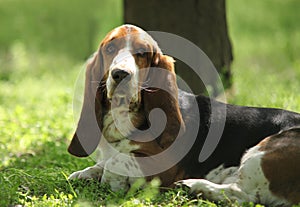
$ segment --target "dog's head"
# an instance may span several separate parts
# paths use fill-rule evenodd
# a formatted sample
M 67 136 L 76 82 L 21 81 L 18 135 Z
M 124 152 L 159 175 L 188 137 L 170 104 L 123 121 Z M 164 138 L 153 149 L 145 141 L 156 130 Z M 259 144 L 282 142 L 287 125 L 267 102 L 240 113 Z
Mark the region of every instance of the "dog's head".
M 178 107 L 176 77 L 174 70 L 174 62 L 173 58 L 162 54 L 162 52 L 151 36 L 143 30 L 133 25 L 124 25 L 115 29 L 108 33 L 101 43 L 99 49 L 88 62 L 86 69 L 86 75 L 83 107 L 76 131 L 74 135 L 68 150 L 72 154 L 78 156 L 86 156 L 92 153 L 97 146 L 101 136 L 101 132 L 103 125 L 103 116 L 113 107 L 121 108 L 126 105 L 128 110 L 138 110 L 144 112 L 147 121 L 150 110 L 156 108 L 161 108 L 165 113 L 167 117 L 167 123 L 166 128 L 160 137 L 159 141 L 163 147 L 167 147 L 171 141 L 166 141 L 163 134 L 167 134 L 169 140 L 174 140 L 182 123 L 181 115 Z M 152 68 L 161 69 L 166 72 L 162 73 Z M 143 123 L 134 123 L 135 127 Z M 143 122 L 140 118 L 135 122 Z

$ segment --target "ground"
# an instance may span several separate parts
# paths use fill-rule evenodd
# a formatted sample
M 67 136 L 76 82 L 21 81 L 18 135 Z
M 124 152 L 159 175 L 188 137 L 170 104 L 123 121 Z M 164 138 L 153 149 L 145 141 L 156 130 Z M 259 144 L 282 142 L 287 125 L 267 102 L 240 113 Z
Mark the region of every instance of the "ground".
M 80 159 L 74 158 L 67 153 L 66 149 L 74 128 L 73 105 L 74 86 L 77 76 L 89 54 L 94 50 L 105 33 L 121 23 L 121 0 L 103 1 L 92 0 L 89 5 L 76 0 L 71 5 L 65 1 L 47 1 L 40 3 L 36 0 L 28 0 L 26 4 L 20 0 L 0 0 L 0 23 L 2 27 L 0 38 L 0 140 L 1 158 L 0 169 L 0 206 L 4 206 L 20 204 L 28 206 L 99 206 L 103 205 L 144 206 L 226 206 L 226 194 L 224 200 L 216 204 L 188 195 L 186 189 L 167 190 L 158 194 L 157 181 L 151 184 L 142 191 L 138 191 L 139 182 L 127 193 L 121 192 L 113 193 L 106 187 L 94 182 L 67 182 L 66 177 L 72 172 L 93 164 L 90 158 Z M 237 0 L 227 0 L 228 24 L 234 52 L 233 73 L 233 94 L 227 102 L 243 105 L 277 107 L 300 112 L 300 45 L 299 12 L 300 2 L 296 0 L 255 0 L 248 2 Z M 113 15 L 109 12 L 111 7 L 116 8 Z M 83 14 L 93 12 L 90 16 Z M 251 203 L 244 206 L 255 206 Z M 61 5 L 58 10 L 56 4 Z M 238 205 L 230 203 L 233 207 Z

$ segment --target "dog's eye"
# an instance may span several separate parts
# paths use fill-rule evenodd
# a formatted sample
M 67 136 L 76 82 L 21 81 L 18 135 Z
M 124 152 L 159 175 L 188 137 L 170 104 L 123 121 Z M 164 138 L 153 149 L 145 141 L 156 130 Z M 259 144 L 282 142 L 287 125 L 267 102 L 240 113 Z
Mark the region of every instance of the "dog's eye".
M 146 54 L 146 49 L 144 48 L 140 48 L 136 50 L 135 53 L 138 57 L 144 57 Z
M 113 54 L 116 50 L 116 46 L 114 44 L 110 43 L 111 44 L 107 45 L 106 49 L 106 53 L 109 54 Z

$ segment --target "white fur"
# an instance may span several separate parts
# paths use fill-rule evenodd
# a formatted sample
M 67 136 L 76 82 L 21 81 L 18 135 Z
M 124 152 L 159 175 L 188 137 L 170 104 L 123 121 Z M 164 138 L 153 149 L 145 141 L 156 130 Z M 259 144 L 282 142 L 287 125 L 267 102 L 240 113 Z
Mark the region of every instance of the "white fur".
M 92 179 L 99 180 L 101 177 L 103 173 L 103 169 L 99 162 L 95 165 L 90 167 L 88 167 L 82 170 L 74 172 L 67 178 L 69 179 Z
M 134 183 L 137 177 L 144 177 L 139 165 L 135 159 L 135 157 L 130 155 L 131 150 L 138 149 L 138 145 L 130 145 L 128 139 L 123 139 L 117 142 L 111 143 L 106 142 L 105 138 L 102 136 L 99 146 L 99 148 L 101 155 L 100 159 L 95 166 L 85 168 L 84 170 L 78 171 L 71 174 L 68 179 L 94 179 L 99 180 L 103 183 L 108 183 L 112 190 L 115 191 L 122 190 L 120 189 L 127 190 Z
M 118 53 L 114 58 L 110 67 L 109 68 L 109 74 L 106 85 L 108 98 L 110 99 L 114 96 L 121 97 L 126 95 L 124 94 L 117 94 L 119 93 L 114 94 L 114 90 L 116 86 L 111 74 L 111 72 L 115 69 L 121 69 L 127 72 L 131 75 L 131 80 L 128 84 L 128 88 L 125 88 L 126 92 L 127 92 L 126 96 L 130 95 L 134 100 L 132 101 L 137 101 L 138 95 L 137 96 L 138 90 L 138 82 L 139 72 L 138 74 L 139 69 L 131 52 L 132 48 L 131 36 L 127 35 L 125 38 L 126 42 L 125 43 L 125 48 L 119 50 Z M 118 89 L 122 90 L 121 85 Z
M 230 183 L 235 182 L 238 177 L 237 175 L 238 169 L 238 167 L 232 167 L 224 168 L 223 164 L 222 166 L 221 164 L 220 166 L 214 169 L 208 173 L 205 177 L 205 179 L 215 183 L 218 184 L 226 184 Z
M 101 183 L 108 183 L 113 191 L 116 191 L 122 189 L 126 191 L 135 181 L 137 177 L 144 177 L 142 172 L 137 162 L 133 156 L 124 156 L 124 154 L 116 154 L 116 155 L 107 160 L 104 166 L 104 169 L 103 174 L 101 178 Z
M 129 110 L 129 102 L 124 105 L 118 106 L 118 104 L 114 107 L 114 103 L 112 103 L 112 109 L 103 117 L 103 127 L 101 140 L 98 148 L 101 153 L 101 157 L 97 164 L 80 171 L 75 172 L 70 175 L 69 179 L 81 178 L 84 179 L 96 179 L 101 180 L 101 183 L 108 183 L 114 192 L 121 189 L 126 190 L 135 181 L 136 177 L 143 177 L 142 171 L 135 159 L 130 153 L 133 150 L 139 149 L 137 145 L 131 145 L 129 140 L 127 138 L 135 129 L 133 125 L 130 121 L 132 117 L 136 116 L 136 112 Z M 123 98 L 128 95 L 132 96 L 131 102 L 137 101 L 138 85 L 138 67 L 135 62 L 134 58 L 130 52 L 131 49 L 130 36 L 126 37 L 126 47 L 120 50 L 114 59 L 112 64 L 109 69 L 109 74 L 106 85 L 107 86 L 108 98 L 112 99 L 114 96 L 118 99 Z M 113 79 L 111 76 L 111 71 L 117 68 L 123 69 L 131 74 L 131 79 L 127 86 L 126 91 L 129 94 L 113 94 L 115 87 L 116 87 Z
M 114 142 L 123 139 L 128 136 L 135 130 L 136 130 L 134 126 L 131 122 L 131 118 L 137 115 L 136 114 L 135 112 L 129 112 L 129 109 L 128 109 L 121 107 L 117 107 L 119 108 L 114 108 L 112 109 L 104 116 L 103 121 L 103 130 L 102 130 L 106 140 L 109 142 Z
M 215 169 L 208 174 L 206 178 L 208 178 L 211 180 L 199 179 L 189 179 L 180 181 L 180 183 L 190 187 L 192 192 L 198 194 L 202 194 L 205 198 L 210 199 L 216 201 L 225 200 L 226 197 L 233 201 L 237 201 L 239 203 L 248 202 L 252 202 L 259 203 L 271 206 L 289 206 L 289 203 L 281 198 L 279 198 L 270 192 L 269 187 L 269 182 L 264 175 L 261 166 L 261 160 L 265 153 L 259 149 L 259 146 L 255 146 L 250 149 L 243 157 L 239 168 L 232 167 L 230 168 L 225 168 L 221 166 Z M 213 183 L 212 181 L 217 182 Z

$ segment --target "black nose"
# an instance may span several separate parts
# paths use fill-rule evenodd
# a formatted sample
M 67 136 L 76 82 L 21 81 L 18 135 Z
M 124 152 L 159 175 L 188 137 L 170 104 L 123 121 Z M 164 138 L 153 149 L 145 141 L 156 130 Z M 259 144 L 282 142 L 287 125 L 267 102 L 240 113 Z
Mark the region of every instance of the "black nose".
M 126 78 L 126 81 L 129 81 L 130 79 L 130 74 L 124 70 L 120 69 L 116 69 L 112 70 L 111 74 L 113 79 L 116 83 L 120 83 L 122 80 Z

